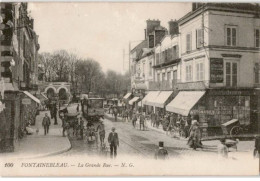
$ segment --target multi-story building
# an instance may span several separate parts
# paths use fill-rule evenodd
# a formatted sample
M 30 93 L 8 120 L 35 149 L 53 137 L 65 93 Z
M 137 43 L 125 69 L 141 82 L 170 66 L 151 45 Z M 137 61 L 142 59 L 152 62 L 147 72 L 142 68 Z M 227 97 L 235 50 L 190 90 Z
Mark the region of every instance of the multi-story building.
M 0 101 L 5 108 L 0 110 L 0 125 L 1 139 L 0 147 L 1 151 L 13 151 L 18 138 L 22 136 L 25 127 L 29 122 L 33 124 L 35 119 L 37 106 L 40 102 L 37 98 L 32 95 L 32 91 L 37 89 L 37 71 L 38 67 L 37 58 L 37 54 L 39 49 L 38 38 L 33 29 L 33 19 L 29 17 L 27 10 L 27 3 L 0 3 L 0 40 L 1 38 L 0 47 L 0 62 L 1 76 L 0 74 L 1 82 L 1 97 Z
M 192 11 L 187 14 L 178 20 L 169 22 L 169 34 L 165 35 L 157 44 L 153 43 L 154 47 L 149 47 L 150 40 L 145 45 L 152 49 L 154 57 L 152 74 L 153 78 L 145 79 L 147 91 L 145 97 L 141 102 L 148 107 L 149 112 L 156 107 L 161 108 L 160 112 L 168 111 L 184 117 L 192 116 L 200 122 L 204 136 L 222 134 L 221 125 L 231 120 L 239 120 L 240 124 L 247 126 L 251 132 L 257 131 L 260 124 L 259 110 L 260 64 L 260 10 L 258 4 L 242 3 L 193 3 L 192 7 Z M 145 70 L 142 65 L 142 61 L 135 61 L 140 76 Z M 233 130 L 233 134 L 239 133 L 239 128 Z M 148 59 L 141 55 L 143 62 L 147 62 Z M 171 97 L 167 91 L 174 91 Z M 166 101 L 168 96 L 173 101 Z
M 193 3 L 193 10 L 179 20 L 180 42 L 181 42 L 180 51 L 181 56 L 180 71 L 180 80 L 177 87 L 180 92 L 172 102 L 166 106 L 166 110 L 185 116 L 194 115 L 199 121 L 203 127 L 204 135 L 211 134 L 219 134 L 221 131 L 220 125 L 234 119 L 238 119 L 240 124 L 251 125 L 252 129 L 257 128 L 257 116 L 256 112 L 257 108 L 256 96 L 254 88 L 259 87 L 259 57 L 260 49 L 259 42 L 259 37 L 260 20 L 259 16 L 260 10 L 258 6 L 252 4 L 226 3 Z
M 128 102 L 135 107 L 138 105 L 134 103 L 141 99 L 142 99 L 147 92 L 150 88 L 150 82 L 153 82 L 154 78 L 154 71 L 153 66 L 155 65 L 154 62 L 154 48 L 161 40 L 167 33 L 167 29 L 161 26 L 159 20 L 146 20 L 147 26 L 145 30 L 145 39 L 134 48 L 132 49 L 130 53 L 131 65 L 131 83 L 132 93 L 134 94 L 134 98 Z M 139 105 L 142 106 L 142 102 L 140 102 Z M 140 99 L 137 98 L 139 97 Z

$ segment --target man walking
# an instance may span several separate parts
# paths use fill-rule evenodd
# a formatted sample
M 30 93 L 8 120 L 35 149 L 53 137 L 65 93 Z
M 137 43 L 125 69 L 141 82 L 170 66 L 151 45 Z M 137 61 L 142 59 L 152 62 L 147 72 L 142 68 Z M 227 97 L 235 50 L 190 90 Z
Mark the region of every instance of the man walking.
M 105 127 L 103 121 L 101 121 L 100 130 L 99 131 L 99 135 L 101 144 L 101 148 L 104 144 L 105 134 Z
M 132 124 L 135 129 L 137 118 L 137 117 L 136 113 L 133 114 L 132 123 Z
M 144 127 L 145 117 L 144 113 L 141 113 L 140 116 L 139 120 L 140 118 L 140 131 L 142 126 L 143 127 L 143 131 L 144 131 Z
M 55 102 L 53 109 L 54 125 L 55 125 L 59 124 L 57 122 L 57 105 Z
M 114 109 L 114 113 L 113 111 L 115 117 L 115 121 L 117 121 L 117 116 L 118 112 L 116 106 Z
M 115 129 L 116 128 L 112 127 L 112 133 L 111 131 L 108 137 L 108 142 L 110 145 L 110 157 L 112 158 L 116 158 L 117 154 L 117 146 L 119 146 L 119 140 L 118 135 L 115 131 Z
M 48 134 L 49 131 L 50 119 L 47 113 L 45 113 L 45 117 L 43 118 L 42 125 L 44 128 L 44 135 Z

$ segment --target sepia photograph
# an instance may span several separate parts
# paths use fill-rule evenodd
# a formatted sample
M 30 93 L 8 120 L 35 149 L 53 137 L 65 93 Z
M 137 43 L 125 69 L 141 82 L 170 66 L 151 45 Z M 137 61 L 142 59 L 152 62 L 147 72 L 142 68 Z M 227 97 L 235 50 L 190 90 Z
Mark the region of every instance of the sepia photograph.
M 260 3 L 252 2 L 208 2 L 144 1 L 111 2 L 105 1 L 27 2 L 1 1 L 0 7 L 0 176 L 5 177 L 30 176 L 45 177 L 57 176 L 61 177 L 74 176 L 196 176 L 259 176 L 260 172 L 259 154 L 260 150 Z

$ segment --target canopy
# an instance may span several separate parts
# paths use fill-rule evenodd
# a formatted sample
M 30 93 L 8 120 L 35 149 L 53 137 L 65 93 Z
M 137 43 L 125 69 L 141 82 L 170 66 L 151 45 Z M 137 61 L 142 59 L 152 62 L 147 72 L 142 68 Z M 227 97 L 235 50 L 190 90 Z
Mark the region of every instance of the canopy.
M 147 105 L 154 106 L 154 101 L 157 97 L 159 95 L 160 91 L 151 91 L 144 97 L 143 101 L 143 105 Z
M 200 99 L 205 93 L 205 91 L 180 91 L 177 96 L 166 106 L 166 111 L 172 112 L 183 115 L 184 116 L 188 116 L 188 115 L 190 111 L 193 107 Z
M 27 95 L 29 97 L 34 101 L 39 104 L 41 104 L 40 100 L 27 91 L 23 91 L 23 93 Z
M 131 93 L 127 93 L 123 98 L 124 99 L 128 99 L 131 95 Z
M 135 97 L 128 102 L 130 103 L 128 104 L 133 105 L 133 103 L 137 101 L 139 98 L 140 97 Z
M 154 106 L 157 107 L 164 108 L 166 102 L 171 95 L 172 95 L 173 91 L 161 91 L 157 97 L 154 101 Z

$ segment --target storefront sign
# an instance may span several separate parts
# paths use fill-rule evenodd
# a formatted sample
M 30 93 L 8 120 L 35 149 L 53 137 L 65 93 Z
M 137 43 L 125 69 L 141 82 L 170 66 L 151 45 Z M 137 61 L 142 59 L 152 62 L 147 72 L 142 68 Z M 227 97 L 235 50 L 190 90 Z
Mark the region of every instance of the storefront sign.
M 252 91 L 250 90 L 213 90 L 211 91 L 210 89 L 209 94 L 209 95 L 213 95 L 216 96 L 214 95 L 223 96 L 241 96 L 252 95 Z
M 210 83 L 223 83 L 224 77 L 224 69 L 223 58 L 210 58 Z
M 22 104 L 26 105 L 30 105 L 31 103 L 31 99 L 27 98 L 23 98 L 22 100 Z

